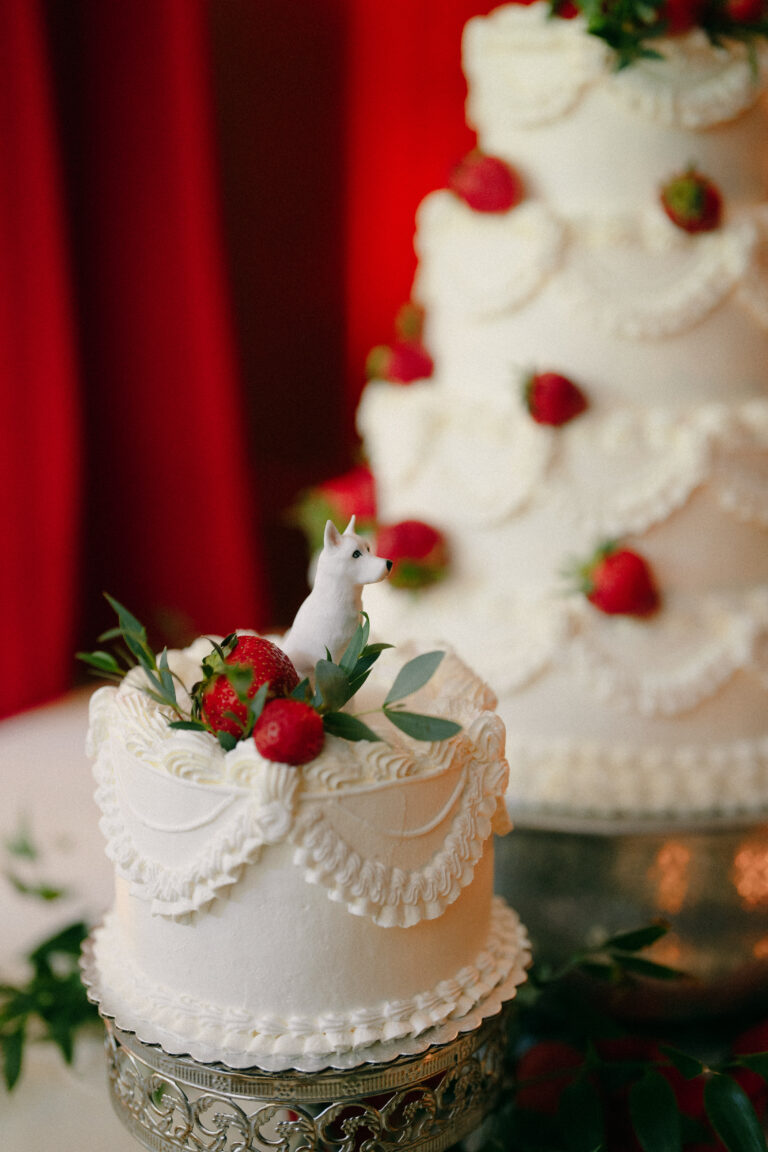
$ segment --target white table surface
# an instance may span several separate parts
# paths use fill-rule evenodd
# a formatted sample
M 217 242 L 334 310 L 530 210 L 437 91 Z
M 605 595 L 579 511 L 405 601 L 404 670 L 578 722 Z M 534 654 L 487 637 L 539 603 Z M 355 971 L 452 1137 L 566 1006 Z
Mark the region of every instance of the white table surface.
M 24 955 L 38 942 L 80 917 L 91 923 L 101 916 L 111 901 L 112 869 L 105 856 L 93 795 L 94 783 L 84 749 L 89 691 L 80 691 L 52 704 L 0 722 L 0 777 L 4 797 L 0 809 L 0 980 L 25 978 Z M 98 1028 L 90 1035 L 79 1038 L 74 1065 L 68 1068 L 56 1047 L 47 1042 L 26 1045 L 23 1076 L 10 1095 L 0 1080 L 0 1147 L 3 1152 L 41 1152 L 49 1148 L 62 1152 L 136 1152 L 138 1146 L 112 1112 L 106 1085 L 106 1067 Z M 50 903 L 19 895 L 5 875 L 10 866 L 25 882 L 44 882 L 67 888 L 68 896 Z M 41 857 L 35 863 L 10 858 L 3 846 L 24 822 Z

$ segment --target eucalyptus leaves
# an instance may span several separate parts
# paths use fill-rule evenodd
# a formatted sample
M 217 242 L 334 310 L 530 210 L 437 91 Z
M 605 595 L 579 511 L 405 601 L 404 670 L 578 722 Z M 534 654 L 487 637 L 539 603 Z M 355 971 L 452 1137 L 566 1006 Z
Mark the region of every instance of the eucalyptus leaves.
M 356 714 L 340 711 L 355 695 L 368 678 L 374 664 L 384 650 L 393 646 L 383 643 L 369 644 L 370 625 L 366 614 L 362 612 L 362 620 L 337 665 L 328 657 L 315 665 L 315 691 L 306 678 L 293 691 L 294 698 L 305 700 L 322 715 L 325 732 L 354 741 L 364 740 L 377 741 L 382 739 L 360 717 L 368 713 Z M 445 657 L 442 651 L 433 651 L 416 656 L 401 667 L 381 706 L 374 711 L 382 713 L 396 727 L 412 738 L 424 741 L 439 741 L 456 735 L 462 727 L 450 720 L 404 710 L 401 702 L 427 684 Z
M 402 702 L 427 684 L 445 657 L 441 650 L 424 653 L 403 664 L 380 706 L 358 714 L 344 709 L 367 681 L 378 658 L 392 644 L 370 642 L 370 622 L 365 612 L 338 663 L 328 654 L 316 664 L 313 684 L 307 676 L 290 689 L 284 678 L 275 690 L 277 674 L 284 677 L 286 656 L 277 646 L 262 638 L 258 641 L 274 650 L 271 659 L 257 670 L 253 664 L 238 663 L 239 637 L 234 632 L 221 641 L 211 641 L 211 652 L 202 660 L 202 679 L 189 690 L 190 705 L 184 704 L 186 692 L 180 698 L 178 677 L 169 666 L 167 649 L 157 657 L 148 643 L 146 629 L 128 610 L 111 596 L 106 597 L 118 617 L 118 625 L 99 636 L 100 641 L 121 641 L 117 653 L 101 649 L 77 656 L 102 677 L 119 682 L 133 666 L 141 667 L 144 677 L 137 684 L 149 697 L 172 714 L 169 727 L 213 733 L 226 751 L 253 734 L 265 707 L 275 695 L 301 702 L 320 716 L 325 733 L 352 741 L 379 741 L 383 739 L 362 717 L 381 712 L 394 727 L 415 740 L 430 742 L 451 738 L 461 731 L 461 726 L 450 720 L 406 710 Z M 214 723 L 212 703 L 214 692 L 221 696 L 224 688 L 227 702 L 217 707 L 218 720 Z

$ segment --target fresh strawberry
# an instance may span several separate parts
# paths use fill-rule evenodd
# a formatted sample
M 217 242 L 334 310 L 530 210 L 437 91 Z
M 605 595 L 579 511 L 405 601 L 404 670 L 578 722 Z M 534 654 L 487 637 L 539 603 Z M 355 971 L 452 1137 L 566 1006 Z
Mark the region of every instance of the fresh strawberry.
M 473 209 L 480 212 L 493 213 L 506 212 L 520 203 L 524 195 L 523 182 L 518 172 L 500 158 L 484 154 L 475 149 L 462 159 L 453 170 L 448 181 L 448 188 Z
M 553 372 L 542 372 L 531 375 L 524 383 L 524 398 L 530 414 L 536 422 L 546 425 L 559 426 L 573 419 L 587 408 L 587 400 L 582 391 L 569 378 Z
M 515 1075 L 518 1086 L 515 1096 L 515 1104 L 522 1109 L 552 1115 L 557 1114 L 560 1098 L 565 1088 L 575 1080 L 579 1069 L 583 1067 L 585 1060 L 584 1054 L 572 1045 L 555 1039 L 536 1043 L 523 1054 L 517 1064 Z
M 219 659 L 213 663 L 214 673 L 203 682 L 200 694 L 200 717 L 213 732 L 227 732 L 236 737 L 241 735 L 248 715 L 246 705 L 241 702 L 235 689 L 225 673 L 219 670 L 224 664 L 245 669 L 251 674 L 250 683 L 245 692 L 246 696 L 252 699 L 261 685 L 269 683 L 267 699 L 288 694 L 298 684 L 299 678 L 293 663 L 282 649 L 264 637 L 244 635 L 238 637 L 235 646 L 222 663 Z
M 305 491 L 293 509 L 292 518 L 306 534 L 311 552 L 318 551 L 322 546 L 326 521 L 330 519 L 339 530 L 343 530 L 354 513 L 356 517 L 356 531 L 364 533 L 373 531 L 376 515 L 375 481 L 370 469 L 364 465 L 359 465 L 339 476 L 328 480 Z
M 366 375 L 368 379 L 383 379 L 395 384 L 409 384 L 415 381 L 430 378 L 434 370 L 434 363 L 428 351 L 419 341 L 396 340 L 390 345 L 375 346 L 368 355 L 366 362 Z
M 257 749 L 265 759 L 296 766 L 304 764 L 316 757 L 323 747 L 324 733 L 322 717 L 308 703 L 290 698 L 269 700 L 255 724 L 253 734 Z
M 378 555 L 387 557 L 394 562 L 388 581 L 398 587 L 417 588 L 439 581 L 445 573 L 448 561 L 447 547 L 443 535 L 429 524 L 415 520 L 408 520 L 386 526 L 380 526 L 377 536 L 376 549 Z
M 651 615 L 659 606 L 659 595 L 650 569 L 646 561 L 637 553 L 629 549 L 620 547 L 613 541 L 600 546 L 585 565 L 579 567 L 580 588 L 590 602 L 603 613 L 610 614 L 645 616 Z
M 663 210 L 676 226 L 691 234 L 715 230 L 720 224 L 722 216 L 722 198 L 716 185 L 693 167 L 672 178 L 662 187 L 660 197 Z

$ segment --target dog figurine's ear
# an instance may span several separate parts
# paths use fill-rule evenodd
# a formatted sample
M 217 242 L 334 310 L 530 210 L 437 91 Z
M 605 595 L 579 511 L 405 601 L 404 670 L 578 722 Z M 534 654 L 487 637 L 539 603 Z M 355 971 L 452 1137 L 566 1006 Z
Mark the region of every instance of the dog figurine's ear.
M 343 535 L 348 536 L 354 534 L 356 517 L 354 513 L 344 531 Z
M 326 522 L 324 533 L 324 547 L 337 547 L 341 541 L 341 535 L 333 522 L 329 518 Z

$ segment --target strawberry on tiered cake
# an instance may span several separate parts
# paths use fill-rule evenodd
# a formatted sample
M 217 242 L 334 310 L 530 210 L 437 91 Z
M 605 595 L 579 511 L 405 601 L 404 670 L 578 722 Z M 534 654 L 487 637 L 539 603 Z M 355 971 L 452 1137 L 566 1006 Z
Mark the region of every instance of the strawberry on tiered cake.
M 364 389 L 358 421 L 376 490 L 377 519 L 387 533 L 416 521 L 440 540 L 440 578 L 371 589 L 371 611 L 387 636 L 443 637 L 457 644 L 497 693 L 507 729 L 512 814 L 577 814 L 603 818 L 727 815 L 768 811 L 768 237 L 765 13 L 758 2 L 578 4 L 511 4 L 469 22 L 463 44 L 468 120 L 477 131 L 477 147 L 418 208 L 413 310 L 420 316 L 421 378 L 397 368 L 396 345 Z

